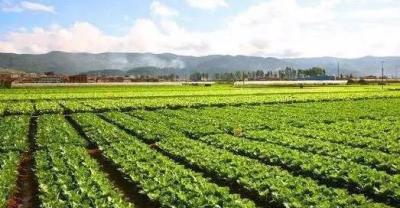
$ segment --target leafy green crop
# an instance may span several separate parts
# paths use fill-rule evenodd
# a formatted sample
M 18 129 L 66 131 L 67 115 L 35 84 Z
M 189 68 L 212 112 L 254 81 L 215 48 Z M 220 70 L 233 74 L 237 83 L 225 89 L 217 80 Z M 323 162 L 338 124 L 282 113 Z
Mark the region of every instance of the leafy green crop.
M 313 87 L 307 88 L 239 88 L 217 85 L 210 87 L 139 87 L 120 86 L 116 87 L 26 88 L 0 90 L 0 207 L 7 207 L 7 201 L 17 189 L 18 168 L 23 155 L 33 153 L 35 163 L 33 170 L 39 184 L 39 196 L 41 207 L 134 207 L 108 177 L 97 160 L 91 157 L 86 148 L 96 143 L 99 148 L 96 154 L 101 154 L 121 172 L 127 176 L 124 180 L 136 184 L 143 195 L 147 195 L 151 201 L 164 207 L 255 207 L 255 203 L 266 207 L 398 207 L 400 199 L 400 95 L 398 90 L 382 90 L 374 86 Z M 29 125 L 29 116 L 38 117 L 38 128 Z M 63 113 L 68 113 L 78 125 L 71 126 L 64 117 Z M 29 126 L 36 135 L 28 140 Z M 88 137 L 82 138 L 80 133 L 84 133 Z
M 358 163 L 370 166 L 376 169 L 398 174 L 400 173 L 400 159 L 398 156 L 392 155 L 378 151 L 349 147 L 345 145 L 328 142 L 315 139 L 311 139 L 304 137 L 288 134 L 284 132 L 263 130 L 264 131 L 251 131 L 246 133 L 244 137 L 252 139 L 280 145 L 303 151 L 315 153 L 322 155 L 325 155 L 341 159 L 345 158 L 348 160 Z
M 333 183 L 352 184 L 366 193 L 371 193 L 383 197 L 392 198 L 396 200 L 400 199 L 399 193 L 400 187 L 400 183 L 398 175 L 394 176 L 389 175 L 384 172 L 377 171 L 368 167 L 344 160 L 303 152 L 284 147 L 278 145 L 255 141 L 251 141 L 244 139 L 228 135 L 214 135 L 200 138 L 200 140 L 214 146 L 229 150 L 236 153 L 258 159 L 269 164 L 283 166 L 297 173 L 307 175 L 311 175 L 321 180 L 328 180 Z
M 268 92 L 264 92 L 259 89 L 248 89 L 244 92 L 238 91 L 234 88 L 218 91 L 205 90 L 201 92 L 171 91 L 165 90 L 155 93 L 144 92 L 144 96 L 132 95 L 132 92 L 126 91 L 118 92 L 119 97 L 112 93 L 103 91 L 98 93 L 91 92 L 90 90 L 81 94 L 75 94 L 71 92 L 64 95 L 53 92 L 50 94 L 44 94 L 45 90 L 32 95 L 23 93 L 12 95 L 18 99 L 12 99 L 8 95 L 4 95 L 3 104 L 0 105 L 0 115 L 2 110 L 1 105 L 5 105 L 4 113 L 9 114 L 54 113 L 60 113 L 64 110 L 60 105 L 73 112 L 91 112 L 121 110 L 148 109 L 174 108 L 189 107 L 200 107 L 215 106 L 220 107 L 224 106 L 253 105 L 288 103 L 317 102 L 320 101 L 336 101 L 359 100 L 383 98 L 400 98 L 399 92 L 393 91 L 379 91 L 368 89 L 351 90 L 347 92 L 342 89 L 333 89 L 333 93 L 324 93 L 329 92 L 329 88 L 324 89 L 306 90 L 300 91 L 296 89 L 284 90 L 280 93 Z M 0 101 L 2 96 L 0 95 Z
M 80 137 L 74 129 L 64 120 L 63 116 L 55 115 L 46 115 L 39 118 L 38 126 L 39 126 L 37 141 L 39 149 L 35 154 L 36 162 L 36 173 L 39 183 L 40 200 L 42 207 L 118 207 L 122 208 L 129 207 L 134 207 L 134 205 L 128 202 L 115 190 L 116 188 L 111 185 L 106 176 L 99 168 L 98 163 L 91 158 L 84 147 L 84 139 Z
M 21 158 L 22 153 L 28 149 L 28 144 L 27 139 L 29 123 L 29 118 L 24 116 L 9 116 L 7 117 L 0 118 L 0 207 L 6 207 L 7 201 L 12 193 L 16 191 L 16 182 L 18 173 L 17 169 L 19 165 Z
M 256 191 L 261 199 L 289 207 L 349 207 L 353 206 L 362 207 L 384 207 L 384 205 L 371 203 L 366 200 L 362 195 L 350 195 L 344 190 L 328 188 L 324 186 L 320 186 L 314 181 L 310 179 L 301 177 L 295 177 L 286 171 L 276 167 L 263 165 L 255 160 L 250 159 L 208 146 L 202 143 L 183 138 L 169 138 L 163 140 L 158 143 L 161 149 L 169 152 L 175 156 L 202 168 L 219 177 L 239 183 L 243 188 Z
M 27 138 L 29 123 L 29 117 L 23 116 L 7 116 L 9 117 L 0 118 L 0 153 L 3 152 L 15 151 L 20 152 L 27 150 Z
M 228 190 L 211 183 L 200 175 L 177 164 L 168 158 L 152 150 L 148 146 L 131 136 L 111 125 L 106 123 L 96 116 L 92 114 L 80 114 L 73 116 L 83 128 L 85 132 L 91 139 L 97 143 L 107 157 L 119 165 L 122 171 L 129 175 L 131 180 L 138 183 L 142 189 L 144 193 L 148 195 L 150 199 L 158 201 L 162 206 L 171 207 L 254 207 L 253 202 L 239 198 L 239 196 L 230 194 Z
M 16 183 L 17 175 L 18 175 L 17 168 L 19 164 L 20 158 L 20 153 L 11 151 L 7 153 L 1 153 L 0 156 L 0 207 L 6 207 L 7 203 L 7 201 L 12 193 L 15 191 L 16 187 Z
M 360 196 L 348 197 L 346 192 L 342 190 L 328 189 L 319 186 L 311 180 L 300 177 L 296 177 L 281 169 L 270 166 L 266 166 L 254 160 L 246 159 L 223 150 L 219 150 L 201 143 L 189 140 L 175 131 L 168 130 L 168 134 L 165 131 L 166 126 L 159 125 L 164 121 L 166 125 L 171 125 L 175 119 L 167 119 L 152 112 L 146 112 L 143 111 L 134 113 L 147 120 L 141 121 L 141 126 L 147 126 L 147 130 L 153 132 L 150 134 L 141 134 L 141 130 L 137 128 L 138 119 L 119 113 L 111 113 L 107 114 L 109 118 L 120 124 L 125 126 L 146 141 L 152 140 L 158 141 L 157 145 L 162 149 L 187 162 L 208 171 L 210 174 L 215 175 L 222 179 L 227 179 L 233 181 L 240 181 L 243 188 L 256 191 L 266 201 L 272 201 L 287 205 L 291 207 L 318 206 L 328 205 L 333 206 L 329 201 L 340 201 L 344 203 L 348 206 L 353 203 L 359 203 L 352 200 L 358 199 L 361 204 L 368 203 Z M 291 192 L 283 187 L 280 181 L 284 179 L 287 186 L 297 186 L 292 188 L 300 193 Z M 312 199 L 303 199 L 303 192 L 312 192 L 316 198 Z M 333 192 L 327 195 L 333 198 L 324 198 L 328 196 L 317 195 L 317 193 Z M 266 187 L 278 187 L 277 190 L 266 189 Z M 276 191 L 276 196 L 269 192 Z M 265 182 L 260 185 L 256 185 L 262 181 Z M 153 129 L 153 120 L 156 124 Z M 174 128 L 180 128 L 174 125 Z M 280 177 L 280 180 L 275 179 Z

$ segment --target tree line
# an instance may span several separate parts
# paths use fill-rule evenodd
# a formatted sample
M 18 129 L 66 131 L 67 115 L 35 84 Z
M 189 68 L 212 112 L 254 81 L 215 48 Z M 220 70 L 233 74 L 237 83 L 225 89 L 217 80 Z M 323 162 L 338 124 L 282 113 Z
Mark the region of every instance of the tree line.
M 207 73 L 203 73 L 197 72 L 190 74 L 190 80 L 193 81 L 218 80 L 216 81 L 232 81 L 245 80 L 243 79 L 250 80 L 291 80 L 302 79 L 321 78 L 325 78 L 327 77 L 325 69 L 320 67 L 313 67 L 309 69 L 296 69 L 289 67 L 285 67 L 287 68 L 281 70 L 275 71 L 268 71 L 264 72 L 263 70 L 251 71 L 238 71 L 227 73 L 215 73 L 211 75 Z

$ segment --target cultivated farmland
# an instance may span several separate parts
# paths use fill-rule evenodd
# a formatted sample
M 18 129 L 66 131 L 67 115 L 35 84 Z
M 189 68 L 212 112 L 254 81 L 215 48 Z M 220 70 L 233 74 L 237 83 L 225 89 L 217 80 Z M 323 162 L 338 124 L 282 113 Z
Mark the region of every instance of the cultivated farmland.
M 0 91 L 0 207 L 212 207 L 400 207 L 400 86 L 392 85 L 382 89 L 378 86 L 334 86 L 297 88 L 291 87 L 258 87 L 240 88 L 224 85 L 210 87 L 194 86 L 124 86 L 17 88 Z

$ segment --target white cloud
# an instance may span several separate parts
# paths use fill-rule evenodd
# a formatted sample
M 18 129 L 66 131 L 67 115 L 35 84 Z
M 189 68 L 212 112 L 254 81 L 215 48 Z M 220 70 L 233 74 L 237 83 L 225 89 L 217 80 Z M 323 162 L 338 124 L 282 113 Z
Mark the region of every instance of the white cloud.
M 186 1 L 191 7 L 203 9 L 208 10 L 213 10 L 219 7 L 227 7 L 228 5 L 225 0 L 186 0 Z
M 0 42 L 0 49 L 4 50 L 4 48 L 14 49 L 13 52 L 28 53 L 44 53 L 53 50 L 74 51 L 72 52 L 84 51 L 93 52 L 109 50 L 114 47 L 112 44 L 115 38 L 104 35 L 99 29 L 88 23 L 81 22 L 75 24 L 69 28 L 65 28 L 55 25 L 48 28 L 35 28 L 31 31 L 12 32 L 8 36 L 7 41 Z
M 105 52 L 109 51 L 124 52 L 169 52 L 169 51 L 181 53 L 194 54 L 198 52 L 203 43 L 192 39 L 200 38 L 193 34 L 188 32 L 171 21 L 166 20 L 158 23 L 148 19 L 138 19 L 131 29 L 126 35 L 120 36 L 111 36 L 107 35 L 90 23 L 84 22 L 78 22 L 68 28 L 64 28 L 57 25 L 46 28 L 36 28 L 31 31 L 19 31 L 8 34 L 6 40 L 0 42 L 0 51 L 5 52 L 28 53 L 44 53 L 55 50 L 74 52 Z
M 52 6 L 45 5 L 37 3 L 27 1 L 23 1 L 22 3 L 21 1 L 21 7 L 27 10 L 33 11 L 44 12 L 55 13 L 54 7 Z
M 42 12 L 55 13 L 55 10 L 53 6 L 46 5 L 38 3 L 27 1 L 23 1 L 19 3 L 13 3 L 9 1 L 5 0 L 1 3 L 1 7 L 3 11 L 8 12 L 18 12 L 29 11 Z
M 172 8 L 171 8 L 164 4 L 158 1 L 153 1 L 150 7 L 151 14 L 156 16 L 167 17 L 177 16 L 178 14 L 178 12 Z
M 375 18 L 366 18 L 370 15 L 370 9 L 359 9 L 338 14 L 335 8 L 346 0 L 337 0 L 327 1 L 311 6 L 300 5 L 297 0 L 271 0 L 253 6 L 232 18 L 225 26 L 216 30 L 207 32 L 193 32 L 178 24 L 168 13 L 161 18 L 139 19 L 134 22 L 129 32 L 120 36 L 114 36 L 108 35 L 90 23 L 78 22 L 69 27 L 52 26 L 47 28 L 38 28 L 31 30 L 22 30 L 7 34 L 0 43 L 0 51 L 5 52 L 30 53 L 42 53 L 54 50 L 77 52 L 104 52 L 108 51 L 125 52 L 170 52 L 188 55 L 201 55 L 216 54 L 274 56 L 283 57 L 312 56 L 328 56 L 355 57 L 367 55 L 400 55 L 400 23 L 399 19 L 392 10 L 399 9 L 395 7 L 385 9 L 390 9 L 391 13 L 374 10 Z M 159 15 L 166 13 L 160 12 L 155 12 Z
M 386 8 L 382 9 L 372 9 L 357 11 L 353 12 L 349 14 L 349 18 L 351 18 L 356 19 L 360 21 L 377 22 L 392 20 L 400 21 L 400 9 L 398 8 Z

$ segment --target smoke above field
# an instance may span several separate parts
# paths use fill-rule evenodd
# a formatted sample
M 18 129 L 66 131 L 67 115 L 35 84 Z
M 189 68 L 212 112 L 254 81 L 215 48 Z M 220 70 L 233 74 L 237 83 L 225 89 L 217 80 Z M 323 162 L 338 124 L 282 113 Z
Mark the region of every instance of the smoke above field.
M 109 68 L 114 69 L 121 69 L 126 68 L 129 64 L 129 62 L 126 56 L 127 55 L 120 54 L 118 55 L 111 55 L 108 62 Z
M 162 59 L 156 56 L 152 55 L 146 55 L 138 58 L 136 65 L 139 67 L 143 66 L 147 66 L 161 68 L 170 68 L 181 69 L 185 68 L 185 63 L 181 60 L 177 59 L 165 60 L 167 59 Z
M 106 68 L 113 69 L 128 70 L 133 68 L 142 67 L 153 67 L 162 69 L 169 68 L 178 69 L 182 69 L 186 66 L 185 62 L 178 58 L 163 57 L 159 57 L 155 55 L 151 54 L 144 54 L 132 56 L 128 54 L 119 53 L 117 54 L 107 54 L 107 58 L 103 59 L 102 61 Z

